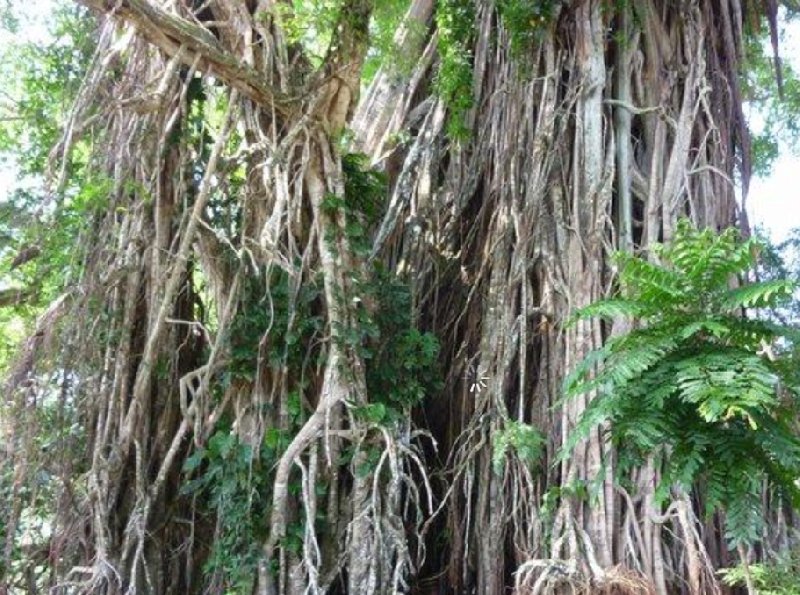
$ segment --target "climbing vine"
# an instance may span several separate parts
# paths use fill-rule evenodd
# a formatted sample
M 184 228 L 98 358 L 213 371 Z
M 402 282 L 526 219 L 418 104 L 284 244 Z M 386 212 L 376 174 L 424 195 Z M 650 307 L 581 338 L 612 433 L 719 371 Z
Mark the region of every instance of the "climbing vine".
M 509 35 L 511 52 L 518 59 L 523 58 L 528 54 L 535 44 L 545 39 L 547 31 L 557 16 L 561 4 L 560 0 L 500 0 L 497 5 L 498 12 L 505 28 Z
M 263 520 L 269 516 L 275 465 L 312 411 L 306 393 L 317 360 L 322 355 L 320 338 L 325 326 L 321 311 L 322 282 L 314 276 L 297 285 L 284 270 L 273 270 L 269 275 L 252 277 L 241 292 L 240 303 L 230 328 L 227 349 L 230 360 L 214 386 L 219 398 L 233 383 L 254 384 L 266 374 L 283 374 L 293 382 L 286 403 L 288 418 L 281 421 L 272 404 L 259 413 L 272 421 L 256 444 L 249 444 L 235 428 L 230 417 L 222 419 L 207 444 L 195 450 L 182 467 L 185 475 L 182 492 L 200 498 L 202 514 L 213 520 L 214 542 L 204 567 L 209 585 L 238 592 L 251 589 L 267 527 Z M 420 332 L 414 325 L 409 285 L 377 264 L 365 271 L 353 271 L 353 302 L 341 304 L 354 312 L 357 324 L 340 336 L 344 347 L 355 350 L 365 361 L 369 403 L 350 406 L 357 420 L 395 432 L 398 423 L 406 423 L 412 409 L 441 388 L 438 360 L 439 343 L 433 334 Z M 344 231 L 355 255 L 367 255 L 370 230 L 380 219 L 386 196 L 385 176 L 369 168 L 363 155 L 349 154 L 344 157 L 345 196 L 327 196 L 323 206 L 330 216 L 340 212 L 348 218 Z M 382 451 L 378 444 L 368 442 L 343 449 L 341 459 L 334 461 L 339 470 L 366 477 L 376 468 Z M 305 518 L 300 514 L 289 524 L 282 546 L 295 555 L 301 555 L 306 531 Z M 289 493 L 296 497 L 302 492 L 301 478 L 294 474 L 290 477 Z M 325 513 L 321 509 L 315 520 L 315 533 L 324 531 Z M 316 484 L 317 497 L 325 496 L 324 480 Z M 355 457 L 359 449 L 364 450 L 364 456 Z
M 475 7 L 473 1 L 445 0 L 437 4 L 436 19 L 438 35 L 438 46 L 441 64 L 436 76 L 436 86 L 438 94 L 449 108 L 448 131 L 451 137 L 457 140 L 464 140 L 469 134 L 468 113 L 473 105 L 472 43 L 475 33 Z

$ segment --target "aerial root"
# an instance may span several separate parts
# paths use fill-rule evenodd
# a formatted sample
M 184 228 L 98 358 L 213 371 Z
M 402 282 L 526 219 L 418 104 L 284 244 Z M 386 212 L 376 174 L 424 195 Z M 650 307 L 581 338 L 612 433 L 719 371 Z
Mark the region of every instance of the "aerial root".
M 578 594 L 635 595 L 655 595 L 654 585 L 639 573 L 620 564 L 604 570 L 600 576 L 589 577 L 581 571 L 576 560 L 548 559 L 532 559 L 521 564 L 515 573 L 514 593 L 518 595 L 550 595 L 567 591 Z

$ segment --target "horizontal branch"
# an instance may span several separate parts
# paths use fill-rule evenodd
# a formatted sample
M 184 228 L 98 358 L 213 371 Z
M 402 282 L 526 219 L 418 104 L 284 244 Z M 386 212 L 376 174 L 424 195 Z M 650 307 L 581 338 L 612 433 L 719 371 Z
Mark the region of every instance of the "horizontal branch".
M 284 116 L 291 115 L 290 99 L 264 82 L 264 77 L 240 59 L 226 51 L 212 33 L 205 28 L 168 12 L 147 0 L 76 0 L 88 7 L 113 16 L 135 27 L 139 34 L 170 57 L 177 55 L 181 47 L 186 49 L 178 57 L 184 65 L 191 66 L 200 55 L 199 68 L 214 75 L 259 105 L 271 107 Z
M 17 288 L 6 288 L 1 290 L 0 291 L 0 308 L 8 306 L 14 306 L 22 304 L 29 298 L 32 296 L 33 292 L 28 290 Z

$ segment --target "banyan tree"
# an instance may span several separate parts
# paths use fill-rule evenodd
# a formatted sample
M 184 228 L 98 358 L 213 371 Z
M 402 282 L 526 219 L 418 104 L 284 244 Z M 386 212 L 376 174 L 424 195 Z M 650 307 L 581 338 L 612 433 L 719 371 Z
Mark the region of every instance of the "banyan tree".
M 723 593 L 715 570 L 742 561 L 725 537 L 725 513 L 704 511 L 702 491 L 677 488 L 658 498 L 659 461 L 644 461 L 619 482 L 615 453 L 600 426 L 566 455 L 562 451 L 592 394 L 564 400 L 563 380 L 575 366 L 627 323 L 567 322 L 572 312 L 614 292 L 614 251 L 638 252 L 654 242 L 670 242 L 682 217 L 704 228 L 748 227 L 744 208 L 751 169 L 750 137 L 743 113 L 742 72 L 750 39 L 775 30 L 776 3 L 735 0 L 302 0 L 83 0 L 95 49 L 48 163 L 49 201 L 84 205 L 61 290 L 23 343 L 5 381 L 4 463 L 13 477 L 3 553 L 3 588 L 54 588 L 56 593 L 655 593 Z M 788 504 L 769 507 L 763 546 L 743 553 L 752 560 L 787 540 L 795 519 Z M 33 518 L 43 519 L 45 539 L 18 539 Z M 35 437 L 46 425 L 55 437 L 46 451 Z

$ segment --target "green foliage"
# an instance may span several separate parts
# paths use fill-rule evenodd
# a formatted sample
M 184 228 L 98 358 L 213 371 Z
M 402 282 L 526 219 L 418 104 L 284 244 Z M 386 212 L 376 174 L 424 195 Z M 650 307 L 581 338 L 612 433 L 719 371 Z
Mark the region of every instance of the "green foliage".
M 507 419 L 503 428 L 493 436 L 493 448 L 492 461 L 496 474 L 501 472 L 508 454 L 514 453 L 520 461 L 532 466 L 540 460 L 546 441 L 546 437 L 531 425 Z
M 759 31 L 750 33 L 746 39 L 742 86 L 743 99 L 751 115 L 749 124 L 751 128 L 753 173 L 760 176 L 768 175 L 782 148 L 788 148 L 794 155 L 800 151 L 800 80 L 789 62 L 784 58 L 781 69 L 783 82 L 781 94 L 779 92 L 773 58 L 773 49 L 765 39 L 767 29 L 766 25 Z
M 451 138 L 458 140 L 466 139 L 470 132 L 467 122 L 467 115 L 473 104 L 472 44 L 475 32 L 475 7 L 472 0 L 441 0 L 437 5 L 436 18 L 440 64 L 436 80 L 437 92 L 449 108 L 448 131 Z
M 299 372 L 312 336 L 323 328 L 323 319 L 314 312 L 318 307 L 317 301 L 321 294 L 321 283 L 313 279 L 298 287 L 283 269 L 273 270 L 268 280 L 256 277 L 248 279 L 241 298 L 241 304 L 232 322 L 229 335 L 231 360 L 226 372 L 225 385 L 235 380 L 254 381 L 259 357 L 264 357 L 269 365 L 278 369 L 285 360 L 290 369 Z
M 91 226 L 101 198 L 104 182 L 88 175 L 86 165 L 86 145 L 78 142 L 73 160 L 67 164 L 69 182 L 63 195 L 53 196 L 41 190 L 41 178 L 48 164 L 50 151 L 57 140 L 93 51 L 93 20 L 87 17 L 86 11 L 72 5 L 57 9 L 50 17 L 49 35 L 44 42 L 8 43 L 0 52 L 0 72 L 5 83 L 0 106 L 0 162 L 12 162 L 16 175 L 15 186 L 7 196 L 0 198 L 0 287 L 19 296 L 13 300 L 2 300 L 0 307 L 0 372 L 6 367 L 12 349 L 27 332 L 40 310 L 63 290 L 71 275 L 75 276 L 77 262 L 75 245 Z M 14 26 L 35 28 L 37 24 L 29 25 L 19 6 L 14 6 Z M 22 253 L 38 255 L 12 270 L 11 264 Z
M 499 0 L 497 8 L 502 20 L 503 24 L 509 35 L 512 54 L 519 59 L 530 51 L 534 44 L 542 40 L 548 28 L 556 16 L 560 5 L 560 0 Z
M 227 422 L 222 423 L 205 447 L 197 449 L 184 463 L 183 471 L 187 479 L 181 489 L 183 493 L 200 498 L 201 510 L 216 520 L 216 533 L 210 554 L 205 563 L 204 570 L 209 581 L 223 592 L 251 592 L 258 562 L 262 555 L 261 545 L 266 537 L 267 525 L 272 498 L 275 469 L 280 457 L 302 424 L 303 416 L 300 393 L 294 390 L 288 396 L 289 427 L 285 429 L 274 427 L 268 428 L 257 451 L 239 439 Z M 296 554 L 302 547 L 304 522 L 302 518 L 289 524 L 283 545 Z M 301 487 L 299 479 L 293 476 L 288 487 L 290 493 L 297 494 Z M 318 495 L 324 495 L 327 486 L 321 483 L 316 486 Z M 320 514 L 315 520 L 324 524 L 324 515 Z
M 13 44 L 3 50 L 1 71 L 4 81 L 10 86 L 3 90 L 10 103 L 0 103 L 0 152 L 13 152 L 23 174 L 38 174 L 45 170 L 49 152 L 57 140 L 94 49 L 93 44 L 94 21 L 87 16 L 85 9 L 74 6 L 59 6 L 53 16 L 49 27 L 52 40 L 46 43 L 27 43 Z
M 334 216 L 338 213 L 343 213 L 346 220 L 344 235 L 353 254 L 358 257 L 367 257 L 371 249 L 370 229 L 377 224 L 383 213 L 388 189 L 386 175 L 369 167 L 369 160 L 364 154 L 350 153 L 342 156 L 342 167 L 345 185 L 345 197 L 328 194 L 322 202 L 322 208 L 330 216 Z
M 290 43 L 302 46 L 305 51 L 305 55 L 311 60 L 314 66 L 319 66 L 322 62 L 325 54 L 332 40 L 341 5 L 341 0 L 295 0 L 285 3 L 275 3 L 268 12 L 259 13 L 258 18 L 266 22 L 273 18 L 281 26 Z
M 411 0 L 384 0 L 375 4 L 370 25 L 370 47 L 362 71 L 362 84 L 369 84 L 380 67 L 388 68 L 396 74 L 409 73 L 415 64 L 416 54 L 401 52 L 394 42 L 394 36 L 401 24 Z M 425 33 L 422 27 L 415 27 L 406 22 L 404 26 L 412 26 L 408 33 L 414 37 L 413 45 L 417 46 L 421 44 Z
M 183 493 L 199 497 L 202 510 L 216 520 L 216 534 L 210 554 L 205 563 L 204 570 L 210 582 L 220 588 L 222 592 L 250 592 L 257 565 L 263 553 L 261 547 L 266 535 L 273 490 L 274 472 L 280 457 L 303 422 L 303 414 L 299 390 L 288 394 L 288 427 L 284 429 L 273 427 L 267 429 L 257 450 L 241 440 L 230 428 L 230 423 L 224 420 L 203 449 L 199 448 L 186 459 L 183 470 L 187 479 L 181 488 Z M 305 521 L 301 519 L 289 524 L 284 546 L 296 553 L 301 549 Z M 288 487 L 290 493 L 297 494 L 301 487 L 299 478 L 292 477 Z M 319 496 L 324 495 L 326 488 L 324 482 L 315 486 Z M 315 520 L 323 524 L 325 518 L 321 513 Z
M 722 576 L 722 582 L 728 586 L 745 586 L 748 571 L 755 587 L 760 595 L 800 595 L 800 551 L 793 550 L 770 562 L 753 564 L 749 564 L 747 570 L 741 565 L 724 569 L 719 571 Z
M 413 324 L 411 295 L 408 284 L 375 262 L 371 269 L 362 274 L 354 273 L 354 293 L 346 307 L 354 308 L 358 326 L 343 337 L 350 347 L 354 347 L 365 360 L 367 388 L 372 403 L 364 414 L 373 421 L 387 421 L 420 402 L 424 396 L 439 389 L 439 371 L 437 366 L 439 343 L 433 334 L 420 332 Z M 327 197 L 326 204 L 329 209 L 343 209 L 347 219 L 345 232 L 353 254 L 366 257 L 371 249 L 371 231 L 382 217 L 387 189 L 385 175 L 369 168 L 367 158 L 359 154 L 344 155 L 342 162 L 345 179 L 345 198 Z
M 369 158 L 365 155 L 358 153 L 348 153 L 342 157 L 342 167 L 345 180 L 346 207 L 351 216 L 362 218 L 367 225 L 373 225 L 379 221 L 385 208 L 385 200 L 388 193 L 388 183 L 386 175 L 382 172 L 369 167 Z
M 269 502 L 269 471 L 266 459 L 254 457 L 251 446 L 242 443 L 230 430 L 223 429 L 218 431 L 209 439 L 207 447 L 195 451 L 184 463 L 184 472 L 191 473 L 203 469 L 197 477 L 183 486 L 183 492 L 190 494 L 205 494 L 211 509 L 215 512 L 218 523 L 217 533 L 211 553 L 205 565 L 205 571 L 215 576 L 221 584 L 223 593 L 231 588 L 237 592 L 246 592 L 252 589 L 252 581 L 261 552 L 259 547 L 265 529 L 261 517 Z
M 423 333 L 414 327 L 411 318 L 411 295 L 407 285 L 389 273 L 376 268 L 372 281 L 366 289 L 377 306 L 375 313 L 370 316 L 366 323 L 375 327 L 376 331 L 365 343 L 366 376 L 368 393 L 372 403 L 386 407 L 382 421 L 386 421 L 420 403 L 426 395 L 434 393 L 441 388 L 438 364 L 439 342 L 432 333 Z
M 425 395 L 438 390 L 439 374 L 437 363 L 439 348 L 438 340 L 430 333 L 422 333 L 413 325 L 411 294 L 407 283 L 375 262 L 367 271 L 351 271 L 352 286 L 350 296 L 340 296 L 344 306 L 352 311 L 357 323 L 351 328 L 339 329 L 339 337 L 347 348 L 355 350 L 365 361 L 367 388 L 372 403 L 356 408 L 356 413 L 375 423 L 389 421 L 420 402 Z M 327 195 L 322 207 L 331 215 L 342 211 L 346 220 L 344 234 L 354 255 L 366 258 L 371 250 L 371 232 L 382 217 L 387 189 L 385 175 L 369 168 L 367 158 L 359 154 L 348 154 L 343 157 L 342 163 L 345 180 L 345 198 Z
M 294 0 L 286 3 L 275 3 L 269 10 L 258 13 L 256 17 L 264 23 L 274 20 L 281 26 L 290 43 L 303 48 L 304 54 L 314 68 L 321 66 L 330 47 L 337 42 L 336 28 L 341 19 L 349 16 L 341 12 L 344 4 L 341 0 Z M 364 83 L 368 83 L 382 64 L 388 63 L 401 69 L 411 68 L 409 57 L 400 55 L 396 50 L 394 42 L 394 35 L 409 4 L 409 0 L 383 0 L 374 4 L 369 25 L 370 46 L 362 74 Z
M 183 491 L 200 497 L 207 514 L 217 519 L 217 537 L 205 567 L 208 575 L 221 589 L 248 592 L 260 552 L 255 544 L 262 543 L 271 501 L 275 466 L 307 415 L 302 403 L 304 368 L 314 356 L 313 347 L 325 329 L 321 299 L 323 282 L 317 278 L 307 278 L 301 283 L 281 270 L 274 270 L 268 278 L 249 277 L 240 296 L 240 303 L 228 334 L 228 362 L 220 384 L 255 382 L 259 366 L 286 367 L 288 378 L 297 383 L 288 395 L 286 428 L 268 428 L 257 454 L 223 424 L 206 446 L 188 458 L 183 469 L 187 476 Z M 354 416 L 368 423 L 388 426 L 408 416 L 408 410 L 440 387 L 438 365 L 439 343 L 432 334 L 420 332 L 413 324 L 411 295 L 407 283 L 377 266 L 366 272 L 351 270 L 351 286 L 348 294 L 339 296 L 358 324 L 339 331 L 342 342 L 364 358 L 369 403 L 353 407 Z M 344 156 L 345 197 L 327 196 L 322 207 L 331 215 L 344 215 L 346 239 L 358 254 L 368 254 L 370 231 L 381 219 L 386 193 L 385 177 L 367 167 L 367 160 L 361 155 Z M 352 466 L 352 474 L 366 476 L 374 470 L 382 451 L 369 444 L 351 448 L 338 464 Z M 301 551 L 305 527 L 302 519 L 290 524 L 283 546 L 296 553 Z M 300 489 L 299 478 L 292 476 L 288 492 L 297 494 Z M 314 520 L 324 524 L 324 515 Z M 325 485 L 317 486 L 324 493 Z
M 679 484 L 686 488 L 702 485 L 709 512 L 718 508 L 726 511 L 728 539 L 733 543 L 752 542 L 759 537 L 761 513 L 761 485 L 766 481 L 778 487 L 786 496 L 797 498 L 796 478 L 800 475 L 800 444 L 793 425 L 797 411 L 798 376 L 788 348 L 797 336 L 797 330 L 764 320 L 742 317 L 742 308 L 774 308 L 791 297 L 796 284 L 783 278 L 748 284 L 748 274 L 754 269 L 760 247 L 756 240 L 741 242 L 733 229 L 716 236 L 711 230 L 696 231 L 688 221 L 681 221 L 672 245 L 653 247 L 653 260 L 627 254 L 619 254 L 621 296 L 592 305 L 576 313 L 575 320 L 599 317 L 633 316 L 638 327 L 624 335 L 610 338 L 604 347 L 590 354 L 566 379 L 566 395 L 597 393 L 570 438 L 565 455 L 596 426 L 609 421 L 610 440 L 618 448 L 622 473 L 653 455 L 663 464 L 662 483 L 657 493 L 663 498 L 671 485 Z M 743 285 L 731 289 L 730 282 L 738 277 Z M 778 352 L 773 359 L 766 352 Z

